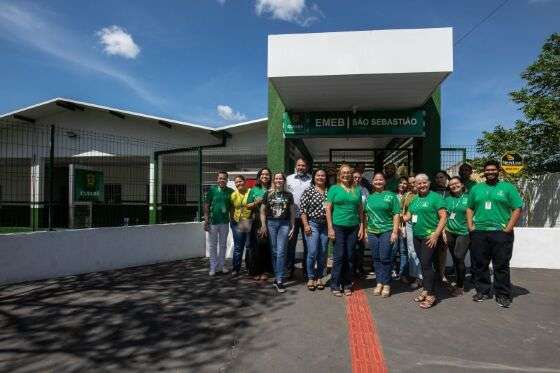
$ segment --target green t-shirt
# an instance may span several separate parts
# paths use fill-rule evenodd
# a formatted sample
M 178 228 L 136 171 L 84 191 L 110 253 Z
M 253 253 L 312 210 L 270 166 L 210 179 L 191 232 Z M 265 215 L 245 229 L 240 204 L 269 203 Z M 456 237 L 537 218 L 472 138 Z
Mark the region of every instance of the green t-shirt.
M 470 179 L 464 183 L 465 191 L 468 192 L 475 186 L 478 184 L 477 182 L 471 179 Z
M 385 189 L 387 191 L 393 192 L 396 192 L 399 182 L 400 178 L 395 176 L 390 179 L 389 178 L 386 182 Z
M 441 195 L 433 191 L 431 191 L 425 196 L 417 195 L 410 204 L 409 211 L 412 217 L 411 222 L 413 226 L 413 236 L 420 238 L 427 238 L 435 232 L 439 221 L 438 211 L 445 208 L 445 201 Z
M 368 195 L 365 206 L 365 211 L 367 215 L 367 227 L 368 233 L 378 234 L 393 230 L 393 219 L 395 215 L 400 213 L 400 204 L 398 196 L 394 193 L 389 191 L 384 191 L 382 192 L 374 192 Z
M 330 187 L 327 194 L 327 202 L 332 204 L 333 212 L 333 224 L 348 227 L 359 225 L 360 221 L 359 215 L 359 207 L 362 201 L 360 187 L 353 187 L 348 191 L 339 185 L 335 185 Z
M 485 182 L 477 184 L 469 193 L 468 207 L 474 211 L 473 221 L 475 226 L 475 230 L 484 231 L 500 231 L 505 229 L 510 218 L 512 210 L 523 207 L 523 200 L 514 185 L 505 181 L 500 181 L 494 185 L 490 185 Z
M 457 197 L 450 195 L 445 198 L 446 208 L 448 214 L 448 218 L 446 226 L 446 230 L 454 234 L 459 235 L 467 235 L 468 233 L 466 215 L 466 210 L 468 206 L 468 193 L 464 193 Z
M 267 191 L 268 190 L 264 187 L 260 186 L 256 186 L 252 188 L 251 188 L 247 199 L 247 203 L 252 203 L 254 202 L 256 198 L 263 198 Z
M 228 187 L 222 188 L 215 185 L 210 188 L 206 194 L 205 199 L 205 203 L 209 204 L 209 224 L 225 224 L 229 223 L 230 218 L 231 202 L 230 197 L 234 190 Z

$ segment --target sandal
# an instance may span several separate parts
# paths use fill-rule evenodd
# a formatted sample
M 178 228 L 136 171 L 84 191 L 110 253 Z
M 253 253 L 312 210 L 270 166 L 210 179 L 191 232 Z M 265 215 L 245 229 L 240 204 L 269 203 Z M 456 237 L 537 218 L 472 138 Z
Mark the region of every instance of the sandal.
M 331 289 L 332 294 L 337 297 L 341 297 L 343 295 L 341 291 L 337 289 L 333 289 L 332 291 Z
M 322 282 L 321 280 L 317 280 L 315 285 L 318 290 L 324 290 L 325 286 Z
M 426 299 L 428 295 L 426 291 L 422 291 L 421 293 L 414 298 L 414 302 L 424 302 Z
M 455 297 L 459 297 L 464 295 L 464 288 L 454 287 L 451 292 L 451 295 Z
M 315 291 L 316 287 L 314 280 L 310 280 L 307 282 L 307 286 L 308 290 L 313 291 Z
M 382 288 L 381 296 L 385 298 L 390 297 L 391 293 L 391 289 L 390 285 L 383 285 L 383 290 Z
M 425 300 L 420 303 L 419 306 L 420 308 L 424 309 L 428 309 L 434 306 L 437 302 L 437 298 L 433 295 L 429 296 L 426 296 Z

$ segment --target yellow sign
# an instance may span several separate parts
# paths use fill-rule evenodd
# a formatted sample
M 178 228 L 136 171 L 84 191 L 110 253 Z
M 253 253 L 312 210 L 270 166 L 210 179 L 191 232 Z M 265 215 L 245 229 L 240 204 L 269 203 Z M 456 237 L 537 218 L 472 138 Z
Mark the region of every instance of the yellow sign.
M 519 173 L 523 170 L 524 166 L 522 157 L 519 153 L 513 152 L 508 152 L 502 157 L 501 162 L 501 166 L 504 171 L 509 174 L 515 175 Z

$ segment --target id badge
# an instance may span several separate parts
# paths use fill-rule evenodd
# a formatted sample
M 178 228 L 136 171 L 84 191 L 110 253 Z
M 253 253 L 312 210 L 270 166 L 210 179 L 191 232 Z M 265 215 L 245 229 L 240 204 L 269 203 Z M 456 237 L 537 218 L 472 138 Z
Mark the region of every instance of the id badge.
M 485 208 L 486 210 L 490 210 L 492 207 L 492 202 L 490 201 L 486 201 L 485 204 Z
M 450 213 L 449 218 L 450 219 L 454 220 L 455 218 L 455 214 L 456 216 L 455 212 L 451 212 L 453 213 Z
M 413 223 L 417 223 L 418 217 L 417 215 L 412 215 L 412 217 L 411 222 Z

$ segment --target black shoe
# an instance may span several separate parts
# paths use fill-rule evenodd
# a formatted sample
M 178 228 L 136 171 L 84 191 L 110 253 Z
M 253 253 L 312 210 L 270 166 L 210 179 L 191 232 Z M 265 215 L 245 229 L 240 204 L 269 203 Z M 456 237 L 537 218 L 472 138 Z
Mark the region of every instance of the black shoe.
M 493 298 L 493 296 L 488 294 L 484 294 L 477 292 L 472 298 L 473 301 L 478 302 L 483 302 L 484 300 L 488 300 Z
M 274 284 L 275 287 L 279 293 L 283 293 L 287 290 L 286 289 L 283 283 L 279 283 L 275 281 Z
M 499 298 L 497 295 L 496 300 L 496 301 L 500 307 L 504 308 L 508 308 L 510 307 L 512 302 L 509 298 L 501 296 Z

